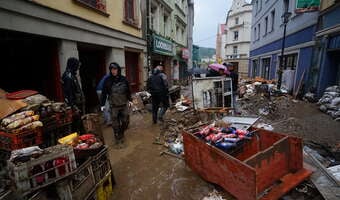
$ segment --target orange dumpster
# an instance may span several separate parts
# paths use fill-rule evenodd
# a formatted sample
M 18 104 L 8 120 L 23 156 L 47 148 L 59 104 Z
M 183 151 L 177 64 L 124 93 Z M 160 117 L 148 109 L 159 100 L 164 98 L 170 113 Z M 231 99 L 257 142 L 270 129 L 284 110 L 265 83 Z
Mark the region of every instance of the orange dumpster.
M 269 200 L 277 199 L 296 186 L 310 175 L 312 172 L 303 168 L 302 140 L 299 138 L 269 131 L 258 129 L 255 135 L 251 140 L 244 143 L 240 149 L 230 154 L 226 153 L 212 145 L 206 143 L 192 134 L 187 132 L 183 133 L 185 160 L 187 165 L 204 179 L 209 182 L 219 185 L 235 197 L 242 200 L 271 199 Z

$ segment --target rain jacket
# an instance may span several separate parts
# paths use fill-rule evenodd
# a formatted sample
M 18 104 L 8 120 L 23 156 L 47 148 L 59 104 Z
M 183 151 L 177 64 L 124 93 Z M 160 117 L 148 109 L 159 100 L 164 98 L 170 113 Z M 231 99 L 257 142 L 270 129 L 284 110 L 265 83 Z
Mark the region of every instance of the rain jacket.
M 152 94 L 157 94 L 168 95 L 168 84 L 166 79 L 166 75 L 163 73 L 158 69 L 154 69 L 153 72 L 153 73 L 149 78 L 147 82 L 147 90 Z
M 121 69 L 118 65 L 118 76 L 113 76 L 110 72 L 110 76 L 104 81 L 101 98 L 101 106 L 104 106 L 107 99 L 108 97 L 111 107 L 118 107 L 127 105 L 128 101 L 132 100 L 130 91 L 129 84 L 125 76 L 121 75 Z

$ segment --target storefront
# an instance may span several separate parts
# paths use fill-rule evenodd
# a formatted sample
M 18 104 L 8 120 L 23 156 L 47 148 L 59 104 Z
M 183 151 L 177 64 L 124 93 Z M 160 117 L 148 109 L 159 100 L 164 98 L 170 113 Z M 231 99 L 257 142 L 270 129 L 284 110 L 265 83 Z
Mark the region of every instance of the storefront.
M 174 54 L 174 47 L 173 42 L 165 38 L 155 34 L 153 34 L 152 38 L 152 45 L 151 62 L 152 68 L 156 67 L 157 65 L 161 65 L 164 67 L 164 71 L 167 75 L 169 77 L 169 81 L 171 82 L 173 76 L 172 61 Z
M 140 91 L 142 86 L 141 82 L 143 74 L 142 73 L 142 59 L 141 54 L 143 53 L 137 50 L 130 49 L 126 49 L 124 53 L 125 57 L 125 64 L 126 72 L 126 76 L 130 84 L 131 90 L 131 92 L 136 92 Z
M 58 41 L 57 39 L 40 36 L 18 32 L 0 29 L 0 47 L 1 63 L 0 84 L 0 88 L 6 91 L 11 92 L 26 89 L 30 89 L 38 91 L 49 98 L 57 100 L 62 100 L 61 88 L 59 84 L 60 74 L 60 69 L 58 59 L 58 52 L 57 48 Z

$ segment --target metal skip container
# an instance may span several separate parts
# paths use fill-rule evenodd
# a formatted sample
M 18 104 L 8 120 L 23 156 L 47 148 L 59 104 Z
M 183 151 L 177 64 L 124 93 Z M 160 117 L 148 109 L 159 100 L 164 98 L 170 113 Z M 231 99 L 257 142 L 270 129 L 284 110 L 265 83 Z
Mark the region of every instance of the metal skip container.
M 238 199 L 247 200 L 266 199 L 271 200 L 279 198 L 297 185 L 309 176 L 312 172 L 303 168 L 302 139 L 261 129 L 255 129 L 251 127 L 251 131 L 257 130 L 255 136 L 250 140 L 244 143 L 239 150 L 229 154 L 219 149 L 212 145 L 206 143 L 191 133 L 185 131 L 183 134 L 185 157 L 186 164 L 195 172 L 207 181 L 219 185 L 232 195 Z

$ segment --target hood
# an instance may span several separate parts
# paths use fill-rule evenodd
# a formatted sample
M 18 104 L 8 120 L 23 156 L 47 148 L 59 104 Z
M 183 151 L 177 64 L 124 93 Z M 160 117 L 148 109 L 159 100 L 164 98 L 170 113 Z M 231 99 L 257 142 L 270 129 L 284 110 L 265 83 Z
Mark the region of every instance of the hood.
M 152 72 L 153 75 L 156 75 L 160 73 L 161 72 L 158 68 L 154 68 Z
M 80 63 L 78 59 L 73 57 L 72 57 L 68 59 L 67 64 L 66 71 L 68 71 L 75 75 L 78 69 L 79 69 L 79 65 Z
M 121 68 L 119 64 L 114 62 L 112 63 L 110 63 L 109 68 L 110 73 L 109 73 L 112 77 L 111 69 L 115 67 L 116 68 L 118 69 L 118 76 L 121 76 Z

